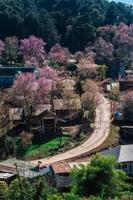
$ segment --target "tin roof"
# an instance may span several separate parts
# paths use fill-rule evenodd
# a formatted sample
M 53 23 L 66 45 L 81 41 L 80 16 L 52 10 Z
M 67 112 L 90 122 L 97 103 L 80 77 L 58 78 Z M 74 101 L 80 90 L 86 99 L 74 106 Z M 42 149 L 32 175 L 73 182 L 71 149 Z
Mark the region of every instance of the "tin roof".
M 115 157 L 119 163 L 128 162 L 133 162 L 133 144 L 129 144 L 131 145 L 124 145 L 118 146 L 114 148 L 103 151 L 99 154 L 103 155 L 107 156 L 105 155 L 111 155 L 115 156 Z
M 13 177 L 14 175 L 15 177 L 15 174 L 7 173 L 0 173 L 0 179 L 5 180 Z
M 59 174 L 59 173 L 63 174 L 64 173 L 70 173 L 71 171 L 74 167 L 78 167 L 78 168 L 82 165 L 86 166 L 89 162 L 89 161 L 85 162 L 59 162 L 51 164 L 51 166 L 54 172 L 55 173 Z
M 132 161 L 133 163 L 133 144 L 131 145 L 123 145 L 122 144 L 121 149 L 118 162 L 131 162 Z
M 71 171 L 71 167 L 70 167 L 69 163 L 65 162 L 58 162 L 51 165 L 51 166 L 55 174 L 56 173 L 69 173 Z
M 38 171 L 37 167 L 30 163 L 30 162 L 19 160 L 15 158 L 11 159 L 9 159 L 4 161 L 0 163 L 0 172 L 11 173 L 11 174 L 15 174 L 19 173 L 20 176 L 24 177 L 29 178 L 31 179 L 41 175 L 43 175 L 49 172 L 50 169 L 49 166 L 45 166 L 43 167 Z M 15 165 L 17 165 L 17 170 L 15 166 Z

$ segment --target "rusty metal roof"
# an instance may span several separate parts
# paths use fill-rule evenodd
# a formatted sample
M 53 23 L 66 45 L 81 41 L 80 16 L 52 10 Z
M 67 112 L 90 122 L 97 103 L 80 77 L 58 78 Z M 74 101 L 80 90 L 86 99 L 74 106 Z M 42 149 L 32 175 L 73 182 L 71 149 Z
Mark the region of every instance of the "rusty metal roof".
M 8 173 L 17 174 L 16 169 L 15 167 L 11 167 L 4 165 L 0 165 L 0 172 L 4 172 Z
M 69 163 L 65 162 L 56 162 L 58 163 L 51 164 L 52 170 L 53 168 L 54 173 L 69 173 L 71 171 L 71 167 L 70 167 Z

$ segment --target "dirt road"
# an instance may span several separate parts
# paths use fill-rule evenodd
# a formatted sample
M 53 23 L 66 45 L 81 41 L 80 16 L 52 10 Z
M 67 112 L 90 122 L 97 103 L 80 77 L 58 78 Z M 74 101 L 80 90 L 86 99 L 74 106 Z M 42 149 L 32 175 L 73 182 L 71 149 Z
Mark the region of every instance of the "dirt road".
M 95 125 L 95 129 L 92 135 L 88 139 L 86 142 L 79 146 L 71 150 L 64 153 L 62 153 L 58 155 L 43 159 L 32 161 L 32 163 L 36 165 L 39 162 L 37 161 L 41 161 L 43 166 L 44 165 L 51 164 L 57 162 L 73 158 L 79 156 L 83 155 L 83 154 L 87 153 L 92 150 L 101 145 L 107 138 L 109 134 L 110 130 L 110 106 L 109 102 L 106 98 L 101 95 L 101 102 L 99 106 L 97 108 L 96 112 Z

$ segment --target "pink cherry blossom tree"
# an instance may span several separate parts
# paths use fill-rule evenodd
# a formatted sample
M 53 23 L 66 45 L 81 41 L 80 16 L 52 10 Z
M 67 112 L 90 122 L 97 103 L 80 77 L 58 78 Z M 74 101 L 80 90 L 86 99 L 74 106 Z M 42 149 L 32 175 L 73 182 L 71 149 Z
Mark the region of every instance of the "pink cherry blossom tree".
M 23 107 L 25 112 L 25 120 L 26 120 L 28 124 L 30 124 L 32 116 L 38 106 L 45 103 L 45 102 L 48 97 L 50 98 L 51 91 L 53 90 L 55 86 L 55 82 L 58 78 L 58 76 L 54 70 L 47 66 L 43 69 L 38 69 L 40 70 L 36 73 L 23 73 L 16 76 L 16 79 L 11 89 L 11 91 L 9 94 L 9 96 L 10 102 L 16 106 L 21 107 Z
M 131 65 L 132 60 L 133 46 L 133 25 L 128 26 L 122 23 L 118 27 L 118 29 L 114 38 L 113 43 L 116 50 L 116 54 L 118 59 L 126 65 Z
M 44 60 L 45 56 L 45 52 L 44 48 L 46 44 L 41 38 L 38 38 L 34 36 L 29 36 L 31 37 L 21 40 L 20 41 L 20 52 L 23 57 L 25 64 L 31 65 L 35 64 L 33 65 L 38 65 Z
M 47 65 L 48 66 L 46 66 L 42 68 L 38 68 L 38 73 L 39 77 L 45 77 L 47 79 L 54 80 L 52 81 L 57 81 L 59 79 L 58 74 L 55 69 L 54 69 L 51 67 Z
M 113 44 L 112 46 L 111 42 L 108 42 L 101 37 L 97 38 L 97 39 L 94 44 L 94 48 L 97 55 L 98 56 L 102 57 L 104 59 L 108 59 L 112 58 L 113 54 L 113 49 L 114 51 Z
M 87 52 L 84 55 L 79 61 L 78 66 L 77 64 L 80 75 L 80 78 L 83 79 L 89 78 L 90 79 L 96 78 L 97 72 L 97 66 L 94 60 L 94 54 L 95 56 L 94 52 L 89 49 L 86 49 Z
M 68 59 L 70 55 L 70 53 L 68 49 L 59 45 L 60 44 L 56 44 L 56 45 L 52 47 L 49 53 L 49 57 L 53 60 L 57 62 L 62 63 L 67 62 Z

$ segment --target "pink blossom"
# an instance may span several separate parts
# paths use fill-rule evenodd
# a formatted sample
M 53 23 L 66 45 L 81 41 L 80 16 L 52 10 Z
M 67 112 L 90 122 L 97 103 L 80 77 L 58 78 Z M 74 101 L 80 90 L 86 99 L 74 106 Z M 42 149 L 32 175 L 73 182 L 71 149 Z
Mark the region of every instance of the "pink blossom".
M 47 66 L 43 68 L 39 68 L 38 71 L 39 77 L 45 77 L 46 79 L 50 79 L 54 81 L 58 80 L 58 75 L 56 71 L 51 67 L 49 66 Z
M 23 57 L 25 62 L 30 64 L 34 63 L 36 63 L 34 64 L 39 63 L 43 61 L 45 57 L 45 52 L 44 47 L 46 44 L 43 40 L 34 36 L 30 36 L 30 37 L 19 41 L 21 42 L 20 46 L 20 51 Z
M 49 55 L 50 58 L 58 62 L 62 62 L 60 63 L 65 62 L 66 62 L 69 57 L 70 54 L 68 49 L 63 47 L 58 44 L 57 44 L 51 48 Z

